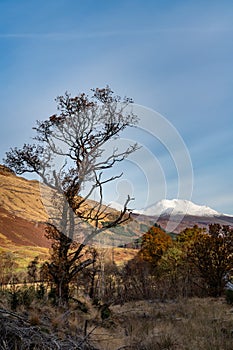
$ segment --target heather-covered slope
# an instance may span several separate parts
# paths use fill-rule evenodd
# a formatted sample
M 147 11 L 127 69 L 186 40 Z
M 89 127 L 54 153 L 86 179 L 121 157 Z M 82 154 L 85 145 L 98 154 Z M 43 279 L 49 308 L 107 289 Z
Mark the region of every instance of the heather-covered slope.
M 7 168 L 0 165 L 0 245 L 5 247 L 10 245 L 25 246 L 31 246 L 48 247 L 49 243 L 44 234 L 44 223 L 49 219 L 45 208 L 43 202 L 48 203 L 51 197 L 51 193 L 44 185 L 43 190 L 43 198 L 41 198 L 40 185 L 37 181 L 31 181 L 15 175 Z M 133 220 L 122 226 L 114 228 L 110 231 L 105 231 L 100 238 L 95 242 L 102 240 L 107 246 L 112 245 L 116 246 L 123 245 L 132 241 L 141 235 L 147 228 L 142 229 L 142 225 L 140 221 Z M 110 218 L 120 214 L 116 210 L 109 208 Z M 86 205 L 95 207 L 96 203 L 90 200 Z M 46 204 L 47 209 L 49 209 L 49 205 Z
M 27 180 L 22 177 L 17 176 L 6 167 L 0 165 L 0 246 L 5 247 L 12 245 L 21 246 L 48 247 L 49 243 L 44 234 L 44 223 L 49 219 L 41 198 L 40 186 L 38 182 L 34 180 Z M 108 245 L 121 246 L 127 246 L 144 233 L 156 222 L 166 229 L 173 228 L 171 231 L 178 233 L 187 227 L 191 227 L 196 224 L 202 227 L 207 227 L 211 223 L 218 223 L 233 226 L 233 217 L 229 217 L 225 215 L 214 216 L 206 215 L 183 215 L 168 213 L 166 212 L 159 216 L 153 215 L 133 214 L 131 220 L 125 224 L 104 233 L 103 241 Z M 45 187 L 43 193 L 43 200 L 46 202 L 45 198 L 49 192 Z M 109 211 L 113 217 L 118 212 L 114 209 L 108 208 Z M 89 201 L 87 206 L 95 206 L 95 202 Z M 100 236 L 97 240 L 101 240 Z
M 47 220 L 47 215 L 40 198 L 39 185 L 37 181 L 30 181 L 20 177 L 16 176 L 6 168 L 0 165 L 0 246 L 18 245 L 33 246 L 48 247 L 49 243 L 44 234 L 44 227 L 43 223 Z

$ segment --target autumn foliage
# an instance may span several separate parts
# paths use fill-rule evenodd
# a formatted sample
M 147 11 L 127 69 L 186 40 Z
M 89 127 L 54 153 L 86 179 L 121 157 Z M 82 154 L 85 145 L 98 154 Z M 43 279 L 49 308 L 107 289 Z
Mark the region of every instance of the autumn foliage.
M 160 227 L 154 226 L 150 228 L 148 232 L 143 235 L 142 240 L 141 249 L 139 253 L 139 255 L 143 260 L 148 262 L 155 266 L 158 262 L 162 256 L 168 249 L 172 244 L 172 240 L 170 236 L 163 231 Z
M 227 278 L 231 275 L 233 264 L 233 230 L 226 226 L 221 227 L 220 225 L 214 224 L 209 227 L 209 233 L 200 233 L 196 235 L 194 240 L 188 251 L 187 257 L 196 268 L 205 283 L 208 293 L 209 294 L 215 297 L 221 295 Z

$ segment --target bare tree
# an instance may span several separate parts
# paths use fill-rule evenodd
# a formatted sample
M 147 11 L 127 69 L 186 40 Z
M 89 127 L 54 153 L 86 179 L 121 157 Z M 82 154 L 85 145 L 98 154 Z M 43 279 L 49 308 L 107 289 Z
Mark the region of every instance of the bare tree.
M 110 141 L 119 139 L 121 133 L 128 127 L 135 126 L 138 120 L 129 107 L 132 102 L 132 99 L 115 96 L 108 86 L 106 88 L 93 90 L 93 95 L 90 99 L 85 93 L 73 98 L 67 93 L 63 96 L 56 98 L 58 113 L 43 121 L 38 121 L 35 130 L 34 144 L 25 144 L 21 149 L 15 148 L 6 153 L 5 163 L 18 174 L 31 173 L 38 174 L 42 182 L 41 193 L 49 215 L 49 220 L 47 224 L 47 236 L 53 240 L 51 260 L 48 264 L 48 269 L 57 287 L 57 294 L 60 300 L 67 301 L 69 294 L 69 283 L 82 269 L 94 262 L 92 258 L 84 258 L 85 246 L 94 242 L 97 236 L 101 235 L 105 231 L 128 220 L 130 216 L 127 206 L 132 199 L 128 196 L 121 212 L 113 213 L 104 204 L 104 196 L 103 191 L 104 185 L 119 178 L 123 175 L 109 175 L 107 170 L 113 168 L 116 163 L 121 162 L 138 148 L 137 144 L 130 145 L 125 149 L 112 148 L 111 153 L 105 152 L 112 146 Z M 98 194 L 98 201 L 89 201 L 94 194 Z

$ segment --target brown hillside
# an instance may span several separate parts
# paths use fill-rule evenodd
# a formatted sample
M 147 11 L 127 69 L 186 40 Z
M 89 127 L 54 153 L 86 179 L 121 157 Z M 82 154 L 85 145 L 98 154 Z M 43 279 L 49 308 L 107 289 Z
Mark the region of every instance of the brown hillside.
M 44 235 L 44 225 L 41 223 L 29 221 L 15 215 L 9 212 L 3 208 L 0 208 L 0 246 L 4 247 L 10 244 L 30 246 L 46 247 L 50 246 L 48 239 Z
M 21 177 L 17 176 L 8 173 L 7 175 L 0 171 L 0 207 L 17 216 L 30 221 L 45 222 L 47 219 L 47 215 L 43 205 L 40 198 L 40 191 L 39 182 L 32 180 L 27 180 Z
M 44 235 L 44 224 L 48 219 L 48 215 L 43 204 L 44 203 L 50 215 L 50 219 L 54 215 L 53 208 L 50 204 L 52 195 L 50 189 L 45 186 L 41 187 L 38 181 L 25 179 L 16 175 L 6 167 L 0 165 L 0 246 L 14 245 L 21 246 L 19 245 L 31 246 L 48 247 L 48 242 Z M 111 231 L 105 231 L 103 235 L 98 237 L 98 242 L 92 242 L 103 245 L 99 242 L 104 242 L 104 245 L 112 245 L 119 246 L 132 241 L 141 235 L 141 225 L 132 219 L 127 226 L 127 224 L 120 227 L 116 227 Z M 119 214 L 115 209 L 107 208 L 110 215 L 108 220 Z M 96 206 L 96 202 L 90 200 L 84 205 L 88 208 Z M 86 223 L 85 229 L 89 229 L 91 222 L 89 225 Z M 54 216 L 57 217 L 56 211 Z
M 49 243 L 44 234 L 44 223 L 47 219 L 47 215 L 40 198 L 40 191 L 38 181 L 30 181 L 16 175 L 6 167 L 1 165 L 0 168 L 0 246 L 17 245 L 24 245 L 31 246 L 48 247 Z

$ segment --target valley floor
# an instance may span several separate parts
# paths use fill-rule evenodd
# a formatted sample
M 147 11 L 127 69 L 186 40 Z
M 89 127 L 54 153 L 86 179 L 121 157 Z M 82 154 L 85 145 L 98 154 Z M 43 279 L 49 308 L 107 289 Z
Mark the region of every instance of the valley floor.
M 28 310 L 20 309 L 14 313 L 0 310 L 0 321 L 6 328 L 1 327 L 1 333 L 5 328 L 5 333 L 1 335 L 2 342 L 4 338 L 7 345 L 7 330 L 10 336 L 10 331 L 25 337 L 25 345 L 30 340 L 29 335 L 34 335 L 36 347 L 30 344 L 30 349 L 69 349 L 130 350 L 220 350 L 233 350 L 233 308 L 222 298 L 217 299 L 209 298 L 193 298 L 167 302 L 151 301 L 144 301 L 130 302 L 123 305 L 115 305 L 110 308 L 110 318 L 101 319 L 99 310 L 91 305 L 87 299 L 88 313 L 82 313 L 74 304 L 68 309 L 54 308 L 50 305 L 45 305 L 32 304 Z M 29 349 L 29 347 L 17 346 L 13 349 Z M 40 339 L 46 341 L 43 345 L 39 343 Z M 51 347 L 43 347 L 50 342 Z M 2 343 L 0 349 L 5 349 Z
M 112 309 L 113 312 L 112 323 L 108 328 L 98 328 L 92 333 L 91 337 L 96 345 L 98 344 L 102 350 L 117 350 L 121 349 L 150 350 L 161 350 L 165 349 L 174 350 L 233 350 L 233 308 L 225 303 L 225 299 L 202 298 L 204 299 L 194 298 L 190 299 L 184 299 L 174 302 L 167 302 L 163 303 L 154 301 L 145 301 L 129 303 L 122 306 L 114 306 Z

